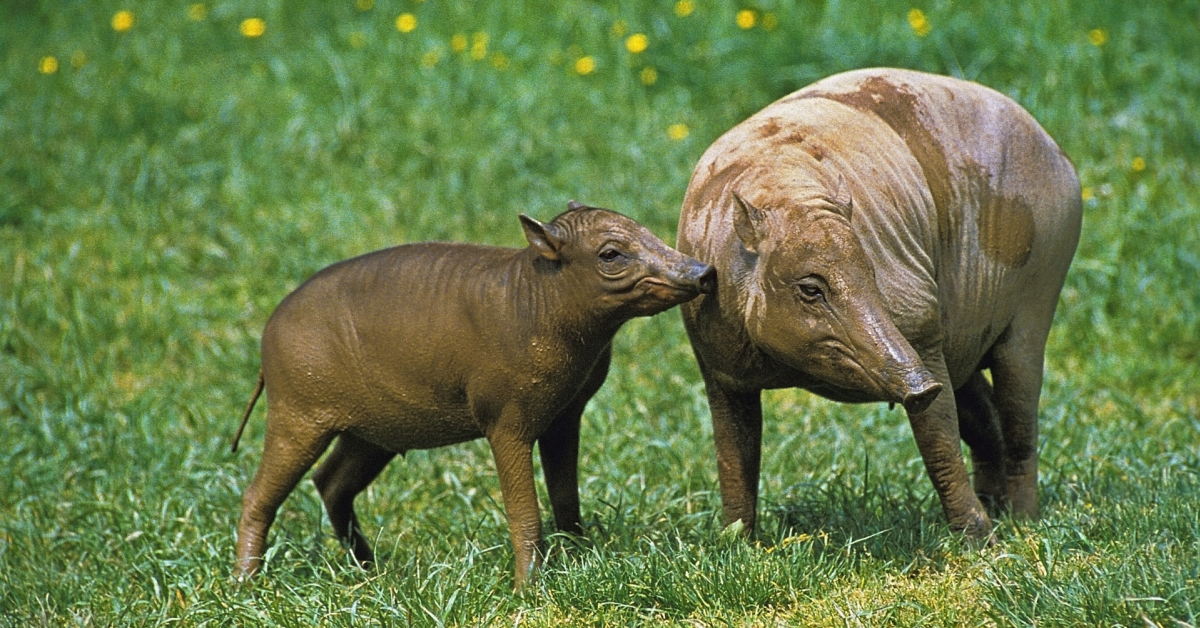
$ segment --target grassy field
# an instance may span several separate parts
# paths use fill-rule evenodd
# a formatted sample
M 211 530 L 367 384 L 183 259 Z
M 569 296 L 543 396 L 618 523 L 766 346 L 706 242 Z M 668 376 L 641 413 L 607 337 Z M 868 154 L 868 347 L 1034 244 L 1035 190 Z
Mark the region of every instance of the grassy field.
M 0 464 L 0 626 L 282 625 L 758 626 L 1097 625 L 1184 627 L 1200 624 L 1200 39 L 1200 2 L 932 1 L 922 3 L 765 0 L 742 5 L 701 0 L 491 3 L 392 1 L 41 2 L 0 5 Z M 305 482 L 285 503 L 273 532 L 267 572 L 252 588 L 230 582 L 240 496 L 258 462 L 264 422 L 260 408 L 237 455 L 228 446 L 258 370 L 258 336 L 277 301 L 317 269 L 349 256 L 408 240 L 445 239 L 520 245 L 519 211 L 548 220 L 574 199 L 623 211 L 671 242 L 692 164 L 717 135 L 776 98 L 829 73 L 875 64 L 950 73 L 991 85 L 1025 104 L 1073 158 L 1085 186 L 1085 230 L 1051 337 L 1042 407 L 1042 521 L 1002 521 L 995 547 L 973 548 L 949 533 L 901 411 L 836 405 L 793 390 L 768 394 L 760 530 L 749 543 L 722 529 L 704 391 L 676 312 L 632 322 L 618 335 L 614 372 L 585 415 L 581 466 L 587 538 L 551 537 L 544 576 L 523 595 L 511 593 L 512 557 L 490 454 L 482 442 L 409 455 L 394 462 L 359 504 L 384 564 L 371 574 L 359 571 L 332 537 L 314 490 Z

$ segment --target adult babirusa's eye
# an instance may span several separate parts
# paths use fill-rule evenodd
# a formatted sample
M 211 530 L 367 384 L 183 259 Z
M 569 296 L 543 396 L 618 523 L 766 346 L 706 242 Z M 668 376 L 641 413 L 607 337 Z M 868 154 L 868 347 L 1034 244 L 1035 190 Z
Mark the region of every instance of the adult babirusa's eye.
M 825 295 L 824 290 L 820 283 L 812 278 L 805 278 L 796 283 L 796 288 L 797 292 L 804 300 L 812 302 L 823 299 Z

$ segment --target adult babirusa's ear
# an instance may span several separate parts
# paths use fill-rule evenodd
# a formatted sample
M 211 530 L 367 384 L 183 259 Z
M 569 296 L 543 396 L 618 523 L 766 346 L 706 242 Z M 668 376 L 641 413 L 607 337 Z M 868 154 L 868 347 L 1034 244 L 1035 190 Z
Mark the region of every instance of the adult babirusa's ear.
M 551 224 L 542 223 L 521 213 L 519 217 L 527 240 L 532 247 L 536 249 L 541 257 L 553 261 L 557 261 L 564 239 L 558 228 Z
M 734 228 L 736 234 L 746 250 L 752 253 L 757 253 L 758 246 L 762 238 L 762 232 L 764 216 L 762 210 L 754 206 L 744 199 L 734 190 L 732 194 L 735 200 L 736 208 L 734 214 Z

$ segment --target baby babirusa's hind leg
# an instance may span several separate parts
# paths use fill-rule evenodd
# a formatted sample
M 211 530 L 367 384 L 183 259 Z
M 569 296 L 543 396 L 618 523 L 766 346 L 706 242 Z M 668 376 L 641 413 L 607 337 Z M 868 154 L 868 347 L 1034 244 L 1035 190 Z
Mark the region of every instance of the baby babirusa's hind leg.
M 271 407 L 268 412 L 269 417 L 264 444 L 263 456 L 255 476 L 243 497 L 243 508 L 238 530 L 237 558 L 235 577 L 243 580 L 255 574 L 262 565 L 267 533 L 276 516 L 278 508 L 327 447 L 334 435 L 315 428 L 309 423 L 283 409 Z
M 374 554 L 360 527 L 353 505 L 354 498 L 379 475 L 395 454 L 349 433 L 343 433 L 328 456 L 313 475 L 313 480 L 318 489 L 336 535 L 350 549 L 360 566 L 366 568 L 375 562 Z

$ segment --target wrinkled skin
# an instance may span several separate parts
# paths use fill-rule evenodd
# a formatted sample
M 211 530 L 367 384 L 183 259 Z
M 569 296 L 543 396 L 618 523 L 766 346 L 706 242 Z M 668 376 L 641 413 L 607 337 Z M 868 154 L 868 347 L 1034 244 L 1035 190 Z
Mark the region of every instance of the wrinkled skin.
M 312 475 L 335 532 L 364 567 L 376 560 L 354 513 L 353 501 L 397 453 L 487 438 L 494 456 L 516 559 L 515 585 L 521 587 L 541 562 L 541 521 L 533 479 L 532 448 L 537 442 L 556 525 L 561 531 L 582 532 L 576 469 L 581 412 L 606 378 L 614 334 L 628 318 L 653 315 L 712 289 L 714 270 L 670 248 L 641 225 L 615 212 L 574 204 L 547 225 L 521 215 L 529 247 L 519 250 L 465 244 L 425 243 L 394 247 L 342 262 L 322 270 L 283 300 L 268 322 L 262 337 L 262 367 L 258 387 L 243 417 L 242 428 L 264 386 L 269 397 L 263 460 L 244 496 L 234 575 L 243 580 L 261 569 L 268 530 L 281 503 L 336 437 L 336 445 Z
M 761 390 L 796 386 L 842 402 L 885 401 L 904 405 L 923 461 L 951 526 L 974 538 L 990 537 L 991 516 L 1004 509 L 1022 517 L 1037 518 L 1037 418 L 1044 350 L 1057 301 L 1081 231 L 1080 183 L 1066 155 L 1023 109 L 1001 94 L 972 83 L 910 71 L 877 69 L 835 75 L 777 101 L 720 137 L 700 159 L 682 207 L 678 249 L 717 267 L 718 290 L 682 306 L 686 329 L 702 371 L 711 410 L 725 522 L 742 521 L 747 532 L 755 528 L 762 425 Z M 969 445 L 975 470 L 973 488 L 960 449 L 960 438 Z

